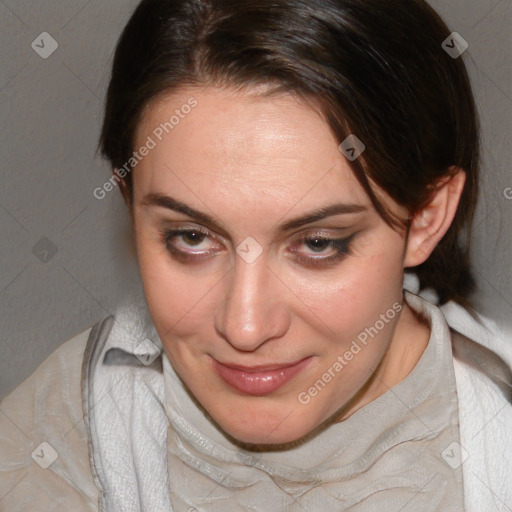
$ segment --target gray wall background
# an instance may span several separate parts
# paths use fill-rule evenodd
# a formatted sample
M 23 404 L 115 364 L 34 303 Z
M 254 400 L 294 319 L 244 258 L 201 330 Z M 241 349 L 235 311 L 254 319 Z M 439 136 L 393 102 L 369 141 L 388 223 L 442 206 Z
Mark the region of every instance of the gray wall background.
M 127 289 L 137 285 L 127 214 L 117 189 L 101 201 L 94 198 L 91 192 L 111 175 L 108 167 L 95 154 L 112 54 L 117 39 L 137 0 L 72 0 L 45 2 L 33 0 L 0 0 L 0 97 L 2 117 L 0 140 L 1 147 L 0 234 L 0 333 L 1 338 L 0 399 L 20 383 L 52 352 L 65 341 L 111 313 Z M 512 277 L 511 252 L 512 186 L 510 134 L 512 130 L 511 51 L 510 35 L 512 4 L 511 0 L 432 0 L 431 4 L 441 13 L 453 31 L 459 32 L 469 44 L 465 57 L 472 77 L 481 116 L 483 135 L 482 192 L 475 224 L 473 258 L 479 289 L 477 304 L 480 310 L 506 328 L 512 327 Z M 53 48 L 45 31 L 58 43 L 58 48 L 47 58 L 42 58 L 36 51 L 44 54 Z

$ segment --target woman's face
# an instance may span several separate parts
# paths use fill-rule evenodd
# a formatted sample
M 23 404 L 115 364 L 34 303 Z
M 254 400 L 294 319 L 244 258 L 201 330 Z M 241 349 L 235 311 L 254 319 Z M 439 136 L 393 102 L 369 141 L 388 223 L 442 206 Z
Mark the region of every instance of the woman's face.
M 315 111 L 289 94 L 264 98 L 255 93 L 208 88 L 183 89 L 150 105 L 138 129 L 135 146 L 141 158 L 134 171 L 133 215 L 139 263 L 149 310 L 168 357 L 179 376 L 210 415 L 229 435 L 248 443 L 283 443 L 299 439 L 336 413 L 342 419 L 387 390 L 410 371 L 405 349 L 414 321 L 402 299 L 404 238 L 381 219 L 352 173 L 329 128 Z M 397 213 L 407 214 L 381 194 L 384 203 Z

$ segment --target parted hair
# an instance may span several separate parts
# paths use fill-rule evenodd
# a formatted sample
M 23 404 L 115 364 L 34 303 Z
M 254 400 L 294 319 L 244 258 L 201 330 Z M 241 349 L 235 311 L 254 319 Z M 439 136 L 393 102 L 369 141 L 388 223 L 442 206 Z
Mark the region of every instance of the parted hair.
M 426 262 L 410 270 L 418 275 L 421 289 L 429 287 L 436 291 L 441 304 L 453 300 L 472 310 L 470 297 L 475 287 L 469 256 L 471 229 L 477 198 L 480 141 L 477 114 L 469 77 L 462 57 L 454 58 L 442 46 L 452 33 L 436 12 L 424 0 L 143 0 L 132 15 L 119 40 L 115 53 L 100 142 L 101 152 L 115 171 L 127 163 L 133 151 L 134 135 L 146 107 L 158 97 L 181 87 L 211 85 L 241 89 L 264 84 L 272 87 L 264 94 L 294 93 L 317 107 L 341 144 L 352 133 L 365 144 L 366 150 L 349 165 L 380 215 L 390 225 L 404 225 L 384 208 L 374 193 L 375 186 L 384 190 L 394 201 L 407 208 L 411 216 L 427 204 L 437 184 L 455 168 L 462 168 L 466 174 L 466 182 L 453 224 Z M 129 207 L 133 198 L 132 177 L 129 172 L 123 179 L 122 190 Z

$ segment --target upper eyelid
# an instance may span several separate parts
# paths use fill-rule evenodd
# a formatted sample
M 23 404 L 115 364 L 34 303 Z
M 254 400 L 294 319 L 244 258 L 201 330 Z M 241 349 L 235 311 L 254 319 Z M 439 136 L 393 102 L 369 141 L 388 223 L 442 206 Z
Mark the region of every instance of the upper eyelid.
M 182 226 L 170 228 L 163 228 L 162 233 L 168 236 L 170 235 L 175 236 L 179 236 L 185 233 L 189 232 L 193 232 L 195 231 L 207 236 L 215 239 L 219 239 L 219 236 L 214 233 L 209 229 L 204 227 L 198 226 L 190 226 Z
M 335 234 L 331 231 L 344 232 L 351 228 L 339 228 L 301 227 L 297 232 L 286 235 L 286 238 L 293 238 L 298 237 L 299 239 L 317 236 L 337 240 L 350 237 L 353 235 L 347 234 L 348 235 Z M 208 227 L 197 224 L 187 223 L 186 224 L 174 227 L 165 227 L 164 232 L 171 233 L 183 231 L 192 231 L 196 230 L 204 234 L 212 237 L 216 239 L 225 239 L 225 237 L 216 233 Z
M 335 244 L 338 243 L 346 244 L 348 248 L 357 234 L 356 232 L 346 236 L 334 236 L 328 233 L 322 232 L 322 229 L 316 229 L 315 232 L 309 232 L 306 230 L 299 236 L 294 238 L 293 243 L 304 243 L 309 240 L 316 238 L 321 238 Z M 171 239 L 169 238 L 180 236 L 188 232 L 198 231 L 200 233 L 216 240 L 219 237 L 212 233 L 211 230 L 203 226 L 195 226 L 188 225 L 179 227 L 171 229 L 165 229 L 164 231 L 166 238 Z M 292 251 L 296 253 L 300 251 Z

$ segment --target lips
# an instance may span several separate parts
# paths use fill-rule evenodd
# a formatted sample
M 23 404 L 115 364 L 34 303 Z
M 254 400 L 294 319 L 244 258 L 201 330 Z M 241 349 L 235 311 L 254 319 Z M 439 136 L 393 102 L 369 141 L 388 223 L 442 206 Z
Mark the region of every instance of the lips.
M 221 378 L 229 385 L 233 388 L 242 393 L 254 396 L 262 396 L 273 392 L 285 385 L 308 365 L 313 357 L 308 357 L 297 362 L 288 364 L 275 364 L 247 367 L 225 363 L 221 363 L 214 359 L 214 367 Z

